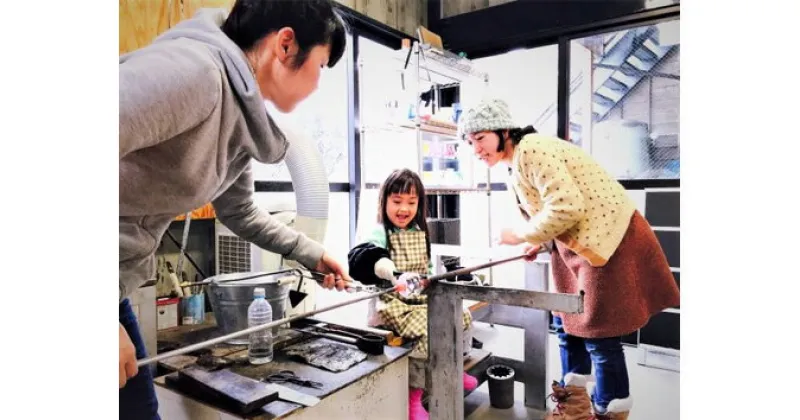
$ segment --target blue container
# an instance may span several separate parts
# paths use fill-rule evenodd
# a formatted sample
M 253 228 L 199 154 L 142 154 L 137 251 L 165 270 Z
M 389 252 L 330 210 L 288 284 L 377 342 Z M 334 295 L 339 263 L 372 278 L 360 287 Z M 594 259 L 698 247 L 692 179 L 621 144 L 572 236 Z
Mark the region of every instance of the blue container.
M 203 292 L 191 296 L 183 298 L 182 325 L 195 325 L 204 323 L 205 319 L 205 297 Z

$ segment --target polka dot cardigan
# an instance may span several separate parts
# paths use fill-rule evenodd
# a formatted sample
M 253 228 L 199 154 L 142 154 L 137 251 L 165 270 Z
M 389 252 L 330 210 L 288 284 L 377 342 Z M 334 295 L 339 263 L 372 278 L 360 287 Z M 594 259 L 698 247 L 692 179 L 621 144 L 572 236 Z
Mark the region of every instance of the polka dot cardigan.
M 517 234 L 529 243 L 538 244 L 557 239 L 574 252 L 584 257 L 593 266 L 603 266 L 611 257 L 619 245 L 628 227 L 635 208 L 623 186 L 609 175 L 596 161 L 580 148 L 559 138 L 536 134 L 531 134 L 524 137 L 515 149 L 511 169 L 510 188 L 515 192 L 526 222 L 516 229 Z

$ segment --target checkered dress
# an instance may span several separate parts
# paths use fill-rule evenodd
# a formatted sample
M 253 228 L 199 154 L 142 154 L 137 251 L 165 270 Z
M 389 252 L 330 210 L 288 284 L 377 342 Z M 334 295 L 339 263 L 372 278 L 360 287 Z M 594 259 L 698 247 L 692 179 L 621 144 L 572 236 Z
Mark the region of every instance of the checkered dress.
M 405 339 L 415 341 L 412 356 L 419 358 L 427 358 L 428 352 L 428 323 L 427 296 L 418 296 L 405 298 L 395 293 L 380 296 L 383 303 L 378 311 L 384 323 L 396 333 Z M 404 272 L 416 272 L 422 274 L 428 274 L 428 259 L 425 232 L 419 231 L 398 231 L 389 236 L 391 258 L 398 270 Z M 465 309 L 463 318 L 465 331 L 471 325 L 472 317 L 469 311 Z

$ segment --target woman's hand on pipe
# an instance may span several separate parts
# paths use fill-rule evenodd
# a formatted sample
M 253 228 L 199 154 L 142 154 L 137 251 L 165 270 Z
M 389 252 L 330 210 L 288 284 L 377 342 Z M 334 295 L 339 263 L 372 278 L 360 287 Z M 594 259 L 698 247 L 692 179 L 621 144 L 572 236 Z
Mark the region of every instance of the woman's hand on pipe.
M 531 245 L 529 244 L 524 247 L 523 251 L 526 255 L 527 256 L 523 259 L 526 261 L 530 262 L 536 260 L 541 249 L 542 249 L 542 245 Z

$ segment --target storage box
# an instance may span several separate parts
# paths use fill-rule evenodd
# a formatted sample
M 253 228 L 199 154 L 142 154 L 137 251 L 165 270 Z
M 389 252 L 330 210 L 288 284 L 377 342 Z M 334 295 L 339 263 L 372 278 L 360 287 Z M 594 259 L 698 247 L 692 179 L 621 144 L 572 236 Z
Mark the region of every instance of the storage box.
M 160 330 L 177 327 L 179 318 L 179 306 L 180 298 L 167 299 L 167 298 L 157 299 L 157 329 Z

